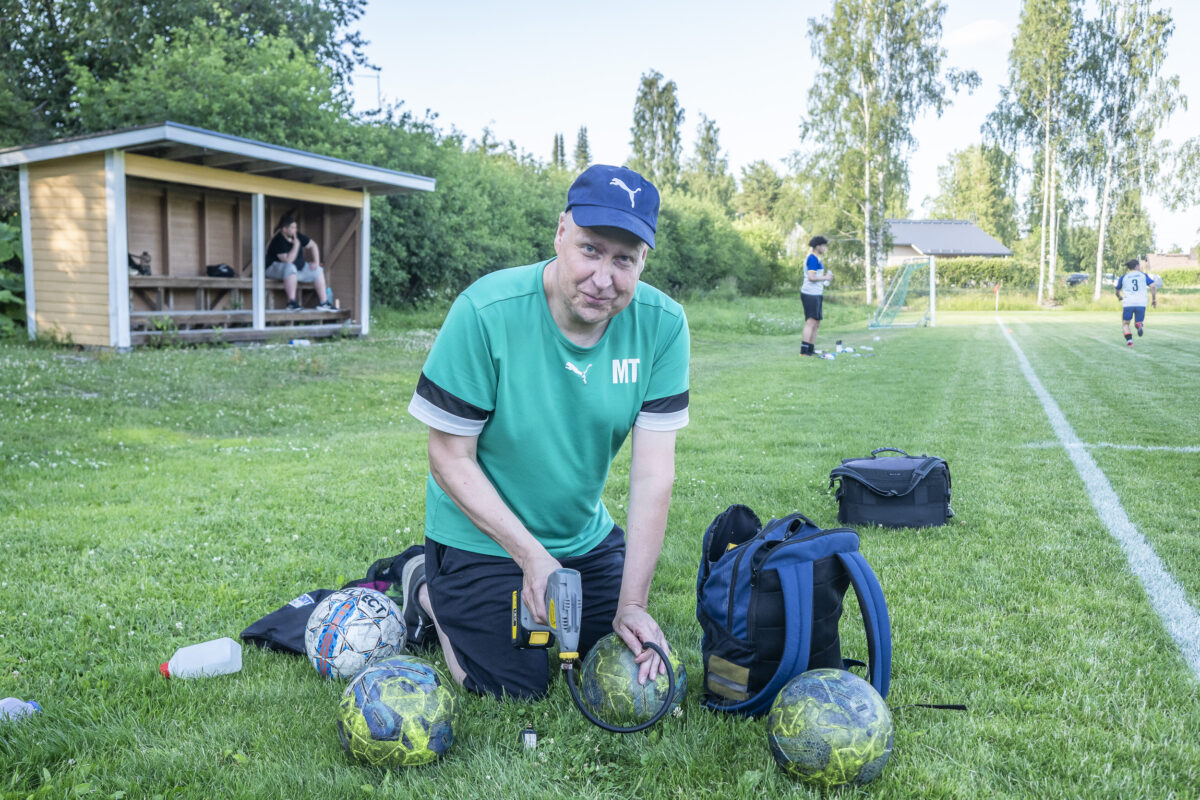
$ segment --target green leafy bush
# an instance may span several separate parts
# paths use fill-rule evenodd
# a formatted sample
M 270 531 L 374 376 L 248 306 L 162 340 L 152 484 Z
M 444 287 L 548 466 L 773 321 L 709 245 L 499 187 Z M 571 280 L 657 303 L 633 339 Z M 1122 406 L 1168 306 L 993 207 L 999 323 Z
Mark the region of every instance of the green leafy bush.
M 1010 257 L 1001 257 L 997 258 L 973 256 L 956 258 L 937 258 L 936 267 L 939 286 L 964 288 L 989 287 L 999 282 L 1006 288 L 1036 287 L 1038 279 L 1038 264 Z
M 24 278 L 21 261 L 18 255 L 21 246 L 19 228 L 4 222 L 0 222 L 0 337 L 12 336 L 19 328 L 24 328 L 26 317 L 24 295 Z

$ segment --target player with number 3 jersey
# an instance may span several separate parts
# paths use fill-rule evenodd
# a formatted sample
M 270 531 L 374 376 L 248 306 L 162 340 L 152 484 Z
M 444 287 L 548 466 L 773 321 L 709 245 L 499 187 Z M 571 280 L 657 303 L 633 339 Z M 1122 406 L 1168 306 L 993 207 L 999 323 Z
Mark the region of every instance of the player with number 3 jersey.
M 1126 262 L 1127 272 L 1118 279 L 1116 286 L 1116 295 L 1123 303 L 1122 322 L 1123 334 L 1128 347 L 1133 348 L 1130 320 L 1133 320 L 1139 337 L 1144 334 L 1144 321 L 1148 296 L 1153 306 L 1157 306 L 1156 294 L 1157 290 L 1154 280 L 1140 270 L 1140 263 L 1136 258 Z

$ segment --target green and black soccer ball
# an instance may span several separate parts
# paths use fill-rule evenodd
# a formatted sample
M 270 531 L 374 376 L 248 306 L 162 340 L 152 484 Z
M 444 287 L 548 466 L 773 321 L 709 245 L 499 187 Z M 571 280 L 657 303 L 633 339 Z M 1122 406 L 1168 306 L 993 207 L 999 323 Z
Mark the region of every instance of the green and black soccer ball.
M 339 738 L 347 753 L 360 762 L 383 767 L 424 765 L 444 755 L 453 742 L 453 728 L 457 707 L 456 693 L 449 682 L 436 667 L 424 660 L 410 655 L 397 655 L 371 664 L 352 678 L 340 702 L 338 721 Z
M 882 773 L 893 747 L 894 727 L 888 706 L 870 683 L 845 670 L 825 668 L 807 671 L 791 679 L 776 697 L 768 715 L 768 741 L 773 757 L 785 772 L 818 786 L 829 787 L 847 784 L 861 785 L 872 781 Z
M 581 694 L 584 703 L 593 715 L 611 724 L 636 724 L 650 719 L 661 707 L 667 696 L 669 685 L 667 675 L 658 675 L 655 680 L 638 684 L 639 664 L 635 663 L 635 655 L 617 634 L 613 633 L 601 638 L 584 658 L 580 673 Z M 687 675 L 682 661 L 676 651 L 671 651 L 668 657 L 677 682 L 672 702 L 672 712 L 681 704 L 687 690 Z

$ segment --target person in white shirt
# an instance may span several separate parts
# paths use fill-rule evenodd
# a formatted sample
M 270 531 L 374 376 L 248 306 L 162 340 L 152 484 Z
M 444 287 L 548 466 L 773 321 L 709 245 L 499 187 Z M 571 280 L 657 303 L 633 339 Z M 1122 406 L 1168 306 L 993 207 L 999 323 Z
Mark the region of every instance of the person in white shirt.
M 1130 259 L 1125 265 L 1128 271 L 1118 279 L 1115 290 L 1116 295 L 1123 303 L 1122 320 L 1123 334 L 1128 347 L 1133 348 L 1130 320 L 1133 320 L 1139 337 L 1144 334 L 1144 322 L 1147 296 L 1155 308 L 1157 304 L 1156 296 L 1157 290 L 1154 280 L 1141 270 L 1141 262 L 1136 259 Z
M 811 251 L 807 258 L 804 269 L 804 279 L 801 289 L 801 296 L 805 317 L 805 323 L 802 336 L 801 356 L 815 356 L 814 344 L 816 334 L 822 319 L 823 291 L 833 278 L 833 273 L 825 269 L 821 260 L 828 248 L 828 241 L 824 236 L 813 236 L 809 243 Z

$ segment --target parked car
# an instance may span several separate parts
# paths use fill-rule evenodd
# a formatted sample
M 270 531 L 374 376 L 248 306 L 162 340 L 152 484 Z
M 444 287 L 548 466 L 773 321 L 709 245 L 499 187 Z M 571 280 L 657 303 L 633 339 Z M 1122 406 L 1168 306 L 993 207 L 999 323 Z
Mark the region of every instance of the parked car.
M 1090 277 L 1087 273 L 1075 272 L 1068 275 L 1065 280 L 1067 286 L 1075 286 L 1087 282 Z

